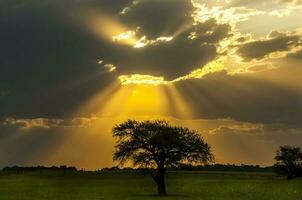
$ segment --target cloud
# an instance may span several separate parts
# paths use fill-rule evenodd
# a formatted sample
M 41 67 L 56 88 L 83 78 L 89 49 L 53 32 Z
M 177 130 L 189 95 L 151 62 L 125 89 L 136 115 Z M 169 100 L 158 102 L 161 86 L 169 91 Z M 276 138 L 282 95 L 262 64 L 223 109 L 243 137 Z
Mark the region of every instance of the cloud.
M 277 17 L 281 17 L 279 18 L 283 17 L 288 16 L 292 13 L 292 10 L 288 9 L 280 9 L 278 10 L 274 10 L 270 12 L 269 13 L 270 16 Z
M 286 74 L 290 67 L 284 69 L 280 68 L 267 71 L 262 71 L 255 73 L 247 73 L 231 75 L 224 71 L 216 73 L 209 74 L 202 79 L 192 79 L 175 83 L 176 87 L 185 100 L 192 108 L 193 114 L 195 118 L 212 119 L 227 118 L 229 117 L 236 120 L 254 123 L 277 123 L 286 124 L 297 127 L 301 127 L 302 109 L 302 94 L 300 90 L 289 87 L 280 81 L 297 83 L 300 79 L 298 75 Z M 278 77 L 281 79 L 274 82 L 268 81 L 270 77 Z M 181 117 L 176 114 L 176 116 Z
M 215 129 L 210 131 L 210 134 L 257 134 L 262 133 L 262 125 L 256 124 L 240 124 L 242 125 L 225 126 L 221 126 Z
M 8 117 L 2 122 L 2 126 L 7 127 L 9 127 L 15 129 L 27 131 L 33 129 L 41 129 L 60 128 L 58 127 L 64 128 L 73 127 L 71 128 L 82 127 L 88 127 L 98 119 L 97 117 L 89 117 L 91 118 L 85 117 L 79 117 L 68 119 L 58 119 L 44 118 L 40 118 L 24 119 L 20 118 Z
M 229 37 L 229 33 L 230 27 L 225 24 L 217 24 L 215 20 L 213 19 L 197 25 L 185 32 L 175 37 L 171 41 L 145 47 L 140 49 L 128 48 L 123 51 L 116 52 L 116 56 L 111 58 L 112 62 L 119 66 L 119 72 L 122 74 L 131 74 L 135 73 L 140 74 L 146 74 L 156 76 L 163 76 L 169 80 L 174 79 L 180 76 L 185 75 L 193 70 L 206 64 L 210 61 L 215 59 L 217 55 L 216 48 L 217 43 L 226 38 Z M 189 38 L 193 33 L 194 37 Z
M 124 23 L 128 25 L 134 29 L 140 26 L 140 31 L 142 35 L 145 35 L 149 38 L 153 39 L 157 38 L 161 36 L 171 36 L 178 32 L 181 28 L 185 26 L 192 25 L 193 19 L 191 15 L 194 10 L 194 8 L 190 0 L 138 0 L 127 9 L 127 12 L 123 13 L 120 18 Z
M 284 3 L 286 3 L 296 5 L 301 5 L 302 3 L 302 1 L 300 0 L 279 0 L 279 2 Z
M 257 64 L 249 66 L 247 69 L 247 71 L 252 72 L 259 72 L 269 70 L 278 68 L 279 67 L 275 66 L 271 63 L 260 63 L 262 64 Z
M 42 128 L 46 128 L 57 127 L 61 124 L 62 124 L 63 120 L 59 119 L 48 119 L 44 118 L 26 119 L 7 118 L 6 118 L 3 123 L 2 125 L 7 126 L 11 126 L 22 129 Z
M 246 6 L 252 8 L 263 10 L 265 10 L 269 12 L 273 10 L 274 10 L 286 7 L 283 5 L 285 4 L 297 5 L 301 4 L 301 0 L 268 0 L 264 1 L 260 0 L 249 1 L 241 0 L 228 0 L 228 5 L 237 7 L 238 6 Z M 287 6 L 286 8 L 288 8 Z
M 277 137 L 282 136 L 287 136 L 300 135 L 302 138 L 302 128 L 291 128 L 284 124 L 268 124 L 252 123 L 242 122 L 238 124 L 228 125 L 223 125 L 208 131 L 209 134 L 218 134 L 233 135 L 250 136 L 263 137 L 268 136 L 268 135 Z
M 298 51 L 293 53 L 289 53 L 287 56 L 287 58 L 291 59 L 292 60 L 301 61 L 302 59 L 302 49 Z
M 141 33 L 149 38 L 153 39 L 157 38 L 161 36 L 170 36 L 175 34 L 181 27 L 193 24 L 193 19 L 191 15 L 193 11 L 193 7 L 190 0 L 139 0 L 128 7 L 127 12 L 124 12 L 120 17 L 123 22 L 128 25 L 134 29 L 140 27 Z
M 268 57 L 283 57 L 287 55 L 287 54 L 291 52 L 296 51 L 302 48 L 302 38 L 300 33 L 292 32 L 291 33 L 287 32 L 272 31 L 266 38 L 249 42 L 243 44 L 238 48 L 237 52 L 245 61 L 249 61 L 255 59 L 257 60 L 262 59 Z
M 116 66 L 112 64 L 105 64 L 104 67 L 110 72 L 112 72 L 116 70 L 117 66 Z
M 243 22 L 248 20 L 251 18 L 249 17 L 257 16 L 261 15 L 260 16 L 265 14 L 265 12 L 263 11 L 245 6 L 232 7 L 228 8 L 220 6 L 209 7 L 204 4 L 200 4 L 195 2 L 194 4 L 195 10 L 193 16 L 195 21 L 198 22 L 202 22 L 212 18 L 216 19 L 219 23 L 227 23 L 233 25 L 231 26 L 236 26 L 239 22 Z
M 220 41 L 230 36 L 231 28 L 229 24 L 219 22 L 212 18 L 196 24 L 191 15 L 194 9 L 190 0 L 158 1 L 143 0 L 133 4 L 132 1 L 120 1 L 112 3 L 107 0 L 97 1 L 39 1 L 34 0 L 24 3 L 17 1 L 9 2 L 5 0 L 1 12 L 5 17 L 1 18 L 1 29 L 0 38 L 3 38 L 1 54 L 5 58 L 1 60 L 1 73 L 9 85 L 15 85 L 18 92 L 22 89 L 28 93 L 39 94 L 45 87 L 61 87 L 67 79 L 71 81 L 95 74 L 100 74 L 100 68 L 96 65 L 99 57 L 105 62 L 118 66 L 116 71 L 120 74 L 146 74 L 156 76 L 163 76 L 169 80 L 185 75 L 193 70 L 206 64 L 218 56 L 217 47 Z M 65 10 L 67 9 L 77 13 L 89 13 L 93 12 L 102 14 L 106 13 L 112 21 L 117 20 L 125 29 L 126 33 L 136 34 L 141 48 L 137 49 L 117 42 L 117 37 L 114 42 L 114 35 L 109 39 L 92 34 L 86 26 L 82 26 L 82 21 Z M 106 84 L 115 77 L 107 74 L 101 79 Z M 123 14 L 119 13 L 127 6 L 130 10 Z M 99 28 L 105 30 L 111 28 L 110 24 Z M 31 77 L 41 77 L 39 79 Z

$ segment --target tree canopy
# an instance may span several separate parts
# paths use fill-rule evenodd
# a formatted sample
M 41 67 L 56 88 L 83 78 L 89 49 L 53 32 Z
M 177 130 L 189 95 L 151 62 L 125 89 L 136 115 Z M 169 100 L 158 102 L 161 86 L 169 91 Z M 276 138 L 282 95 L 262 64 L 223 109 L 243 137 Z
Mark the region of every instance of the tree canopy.
M 134 165 L 147 166 L 164 165 L 165 167 L 174 166 L 183 163 L 206 163 L 213 160 L 213 156 L 210 152 L 210 147 L 197 132 L 184 127 L 172 126 L 166 121 L 146 121 L 140 122 L 132 120 L 128 120 L 128 121 L 118 125 L 113 128 L 113 136 L 118 138 L 114 159 L 120 161 L 122 164 L 129 160 L 132 160 Z
M 132 161 L 135 166 L 156 168 L 157 172 L 153 177 L 154 181 L 158 184 L 158 190 L 159 194 L 165 194 L 165 186 L 164 179 L 165 169 L 168 167 L 174 167 L 184 163 L 194 164 L 211 162 L 214 158 L 209 145 L 205 142 L 198 132 L 183 127 L 170 125 L 167 121 L 158 120 L 154 121 L 143 121 L 141 122 L 133 120 L 129 120 L 116 126 L 113 129 L 113 135 L 117 140 L 116 149 L 114 153 L 114 160 L 118 161 L 122 164 L 124 164 L 128 161 Z
M 297 177 L 302 177 L 302 152 L 300 148 L 299 147 L 287 146 L 281 146 L 277 151 L 277 153 L 275 157 L 276 162 L 277 161 L 275 165 L 278 173 L 286 175 L 288 179 L 299 178 Z

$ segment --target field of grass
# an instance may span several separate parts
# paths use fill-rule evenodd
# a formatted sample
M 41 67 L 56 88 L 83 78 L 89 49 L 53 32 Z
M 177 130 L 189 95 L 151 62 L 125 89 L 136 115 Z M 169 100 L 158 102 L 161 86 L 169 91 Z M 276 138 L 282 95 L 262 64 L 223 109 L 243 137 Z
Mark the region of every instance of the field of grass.
M 206 200 L 302 200 L 302 180 L 298 180 L 288 181 L 272 174 L 250 173 L 216 173 L 172 172 L 167 174 L 167 190 L 170 195 L 166 197 L 156 197 L 156 188 L 149 175 L 137 173 L 116 173 L 110 172 L 98 174 L 94 173 L 48 173 L 9 174 L 0 174 L 0 200 L 100 200 L 104 199 L 113 200 L 117 199 L 122 200 L 174 199 L 177 200 L 195 199 Z

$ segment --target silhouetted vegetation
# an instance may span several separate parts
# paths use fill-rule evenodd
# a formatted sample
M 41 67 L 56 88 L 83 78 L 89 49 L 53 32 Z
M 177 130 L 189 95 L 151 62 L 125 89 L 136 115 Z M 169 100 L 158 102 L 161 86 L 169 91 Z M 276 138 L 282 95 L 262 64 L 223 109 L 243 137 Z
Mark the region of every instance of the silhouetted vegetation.
M 172 168 L 171 170 L 191 171 L 219 171 L 238 172 L 274 172 L 274 170 L 275 170 L 273 166 L 266 167 L 262 167 L 258 165 L 248 165 L 243 164 L 241 165 L 227 164 L 223 164 L 203 165 L 199 165 L 195 166 L 188 164 L 183 164 L 185 165 L 181 165 L 176 168 Z
M 225 164 L 200 165 L 195 166 L 188 164 L 180 164 L 180 166 L 167 168 L 167 170 L 172 171 L 199 171 L 228 172 L 274 172 L 276 171 L 274 166 L 266 167 L 262 167 L 258 165 L 249 165 L 241 164 L 243 165 Z M 60 172 L 64 171 L 75 172 L 87 172 L 91 173 L 92 171 L 77 170 L 77 167 L 57 166 L 48 167 L 42 166 L 35 166 L 27 167 L 15 166 L 9 167 L 7 166 L 2 169 L 3 172 L 19 173 L 34 172 Z M 105 168 L 93 172 L 129 172 L 150 173 L 153 169 L 151 168 L 143 168 L 141 167 L 137 168 L 127 167 L 121 168 L 117 166 Z
M 60 171 L 67 172 L 75 172 L 77 171 L 76 167 L 69 167 L 64 165 L 59 167 L 55 166 L 50 167 L 40 166 L 22 167 L 19 166 L 5 167 L 1 170 L 4 172 L 19 173 L 34 172 L 51 171 L 56 172 Z
M 167 121 L 146 121 L 140 122 L 132 120 L 128 120 L 128 121 L 118 125 L 113 128 L 113 136 L 118 139 L 114 156 L 114 160 L 119 161 L 122 165 L 131 160 L 135 166 L 155 168 L 157 170 L 150 174 L 157 185 L 159 195 L 166 195 L 165 176 L 166 169 L 169 168 L 176 167 L 183 163 L 207 163 L 213 160 L 213 156 L 211 152 L 210 147 L 197 132 L 188 129 L 183 127 L 171 126 Z
M 172 171 L 197 171 L 212 172 L 210 171 L 217 172 L 275 172 L 275 168 L 274 166 L 262 167 L 258 165 L 249 165 L 241 164 L 243 165 L 226 164 L 222 164 L 202 165 L 198 165 L 196 166 L 188 164 L 180 164 L 179 166 L 170 168 L 167 168 L 167 170 Z M 153 169 L 147 168 L 133 168 L 129 167 L 123 168 L 116 167 L 112 167 L 110 168 L 104 168 L 100 171 L 103 172 L 107 172 L 105 171 L 112 172 L 145 172 L 149 172 Z
M 299 147 L 287 146 L 281 146 L 277 151 L 277 156 L 276 154 L 275 159 L 277 162 L 275 165 L 277 172 L 283 175 L 287 176 L 288 179 L 301 178 L 302 176 L 302 152 L 300 148 Z

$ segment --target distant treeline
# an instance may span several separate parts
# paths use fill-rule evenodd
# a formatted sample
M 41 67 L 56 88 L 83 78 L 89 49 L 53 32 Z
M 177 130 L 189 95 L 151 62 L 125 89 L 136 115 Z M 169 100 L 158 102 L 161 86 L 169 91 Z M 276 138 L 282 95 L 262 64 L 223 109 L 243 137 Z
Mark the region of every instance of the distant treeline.
M 262 167 L 258 165 L 247 165 L 243 164 L 241 165 L 227 164 L 223 164 L 203 165 L 199 165 L 195 166 L 187 164 L 184 164 L 177 167 L 169 168 L 168 169 L 168 170 L 173 171 L 224 171 L 233 172 L 231 171 L 238 172 L 274 172 L 275 170 L 276 169 L 272 166 L 268 167 Z M 140 168 L 136 169 L 130 168 L 125 168 L 113 167 L 111 168 L 104 168 L 100 171 L 147 171 L 151 169 L 145 168 Z
M 21 173 L 30 172 L 47 171 L 61 171 L 68 172 L 66 171 L 72 172 L 76 172 L 78 168 L 70 166 L 72 167 L 69 167 L 64 165 L 62 166 L 58 166 L 60 167 L 54 166 L 50 167 L 40 166 L 22 167 L 18 166 L 9 167 L 5 167 L 1 170 L 4 172 L 10 172 Z
M 225 164 L 215 164 L 211 165 L 200 165 L 196 166 L 188 165 L 182 165 L 176 168 L 173 169 L 177 170 L 196 171 L 230 171 L 249 172 L 271 172 L 275 171 L 275 168 L 273 166 L 267 167 L 262 167 L 258 165 L 249 165 L 241 164 L 243 165 Z
M 177 167 L 172 168 L 168 168 L 168 170 L 173 171 L 224 171 L 233 172 L 231 171 L 238 172 L 274 172 L 275 170 L 274 166 L 268 167 L 262 167 L 258 165 L 245 165 L 223 164 L 203 165 L 199 165 L 195 166 L 188 164 L 184 164 Z M 49 167 L 41 166 L 22 167 L 18 166 L 9 167 L 5 167 L 1 170 L 4 172 L 22 173 L 29 172 L 40 172 L 44 171 L 65 172 L 76 172 L 78 171 L 76 167 L 63 165 L 58 167 L 56 166 Z M 151 170 L 150 168 L 129 168 L 131 167 L 126 168 L 112 167 L 110 168 L 104 168 L 96 172 L 124 172 L 126 171 L 147 172 Z M 84 170 L 79 170 L 82 171 Z

